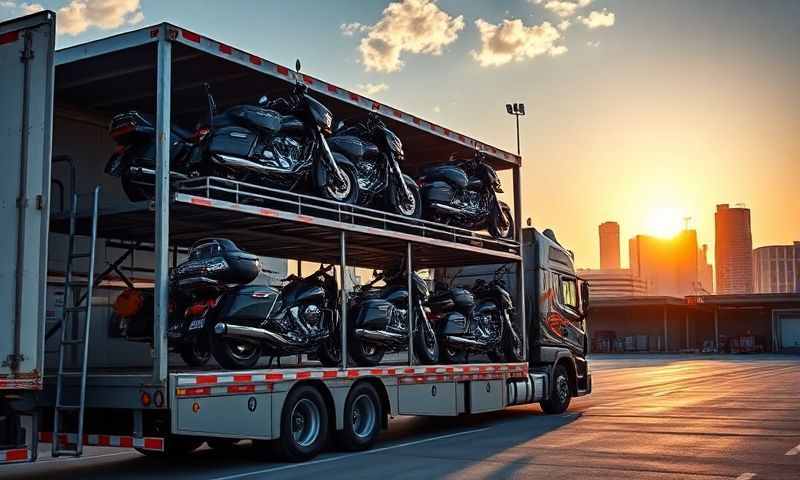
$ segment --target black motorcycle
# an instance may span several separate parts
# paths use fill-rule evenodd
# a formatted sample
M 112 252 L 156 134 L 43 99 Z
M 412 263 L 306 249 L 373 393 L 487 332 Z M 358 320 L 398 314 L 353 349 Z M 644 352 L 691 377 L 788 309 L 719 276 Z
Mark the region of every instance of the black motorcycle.
M 349 333 L 349 351 L 355 363 L 360 366 L 373 366 L 379 364 L 386 352 L 396 352 L 407 350 L 409 336 L 409 293 L 407 287 L 407 276 L 404 267 L 380 273 L 375 272 L 375 278 L 352 295 L 348 305 Z M 436 335 L 423 307 L 429 292 L 425 281 L 416 274 L 412 272 L 412 306 L 415 319 L 413 333 L 414 337 L 414 352 L 422 364 L 435 364 L 439 355 L 439 348 Z M 384 281 L 385 286 L 381 287 L 374 286 L 380 281 Z
M 495 170 L 487 162 L 482 152 L 477 152 L 472 159 L 452 161 L 450 163 L 431 167 L 423 171 L 423 175 L 417 179 L 422 191 L 423 215 L 425 219 L 472 230 L 487 229 L 494 238 L 511 238 L 515 229 L 509 206 L 498 199 L 496 194 L 502 192 L 499 178 Z
M 421 217 L 422 207 L 419 189 L 415 181 L 401 171 L 400 164 L 404 159 L 403 147 L 400 138 L 387 127 L 377 114 L 371 113 L 365 120 L 347 125 L 342 121 L 332 136 L 328 138 L 328 143 L 332 151 L 347 156 L 356 167 L 360 191 L 359 204 L 368 206 L 376 205 L 404 216 L 416 218 Z
M 153 198 L 156 163 L 155 120 L 150 116 L 137 111 L 130 111 L 113 116 L 109 126 L 109 134 L 116 143 L 117 147 L 105 166 L 105 173 L 120 178 L 124 192 L 130 200 L 136 202 Z M 193 150 L 197 141 L 197 135 L 173 124 L 170 136 L 170 180 L 175 181 L 188 179 L 192 168 Z
M 331 134 L 333 118 L 331 111 L 308 94 L 306 85 L 298 80 L 289 96 L 271 101 L 265 96 L 260 99 L 257 106 L 241 105 L 229 108 L 223 114 L 211 116 L 209 123 L 210 130 L 203 138 L 202 147 L 206 168 L 206 174 L 284 190 L 314 191 L 330 199 L 352 204 L 358 203 L 360 193 L 355 165 L 343 154 L 331 151 L 325 136 Z M 215 112 L 215 103 L 209 93 L 210 111 Z M 299 60 L 296 65 L 298 79 L 300 66 Z
M 513 303 L 502 278 L 509 270 L 504 265 L 495 272 L 494 279 L 488 282 L 482 279 L 476 280 L 471 290 L 461 287 L 451 287 L 438 282 L 436 291 L 429 299 L 427 305 L 431 312 L 431 317 L 439 336 L 440 350 L 440 358 L 443 363 L 465 363 L 469 353 L 486 354 L 492 362 L 520 362 L 524 359 L 522 341 L 514 328 L 511 318 Z
M 209 299 L 204 308 L 191 306 L 186 315 L 187 334 L 208 335 L 210 352 L 222 367 L 230 369 L 251 369 L 262 355 L 279 356 L 316 352 L 324 366 L 335 366 L 340 362 L 339 346 L 335 332 L 338 325 L 337 304 L 337 283 L 331 271 L 333 266 L 322 267 L 308 277 L 302 278 L 292 275 L 283 280 L 289 281 L 280 291 L 268 285 L 251 284 L 261 270 L 258 257 L 240 250 L 228 239 L 205 239 L 195 244 L 190 251 L 189 259 L 173 271 L 180 289 L 193 292 L 196 297 Z

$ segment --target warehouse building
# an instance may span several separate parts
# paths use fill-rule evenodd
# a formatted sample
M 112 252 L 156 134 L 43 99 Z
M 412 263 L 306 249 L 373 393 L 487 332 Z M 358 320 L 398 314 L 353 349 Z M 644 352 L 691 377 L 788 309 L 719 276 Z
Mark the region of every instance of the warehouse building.
M 800 353 L 800 293 L 786 294 L 756 294 L 702 295 L 682 297 L 658 296 L 638 296 L 596 299 L 591 301 L 588 325 L 593 353 L 671 352 L 740 353 L 775 352 Z

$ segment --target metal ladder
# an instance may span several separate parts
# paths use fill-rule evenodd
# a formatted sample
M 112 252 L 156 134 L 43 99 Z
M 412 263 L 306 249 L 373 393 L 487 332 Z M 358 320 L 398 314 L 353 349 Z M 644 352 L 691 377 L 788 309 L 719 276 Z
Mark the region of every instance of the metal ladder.
M 91 325 L 92 300 L 94 286 L 95 246 L 97 234 L 97 221 L 101 188 L 98 184 L 92 192 L 91 225 L 89 252 L 75 253 L 76 224 L 79 204 L 79 193 L 73 193 L 69 219 L 69 229 L 68 252 L 64 286 L 63 309 L 63 319 L 61 323 L 61 333 L 58 352 L 59 356 L 52 447 L 52 457 L 66 456 L 81 457 L 83 446 L 83 434 L 89 334 Z M 79 375 L 80 387 L 78 404 L 67 404 L 64 397 L 65 381 L 65 352 L 66 348 L 76 348 L 79 353 Z M 71 302 L 73 286 L 73 264 L 75 259 L 89 258 L 86 293 L 76 301 Z M 62 426 L 64 416 L 77 416 L 77 433 L 73 443 L 69 437 L 67 441 L 62 441 Z M 81 314 L 84 314 L 82 333 L 72 337 L 72 332 L 81 332 Z

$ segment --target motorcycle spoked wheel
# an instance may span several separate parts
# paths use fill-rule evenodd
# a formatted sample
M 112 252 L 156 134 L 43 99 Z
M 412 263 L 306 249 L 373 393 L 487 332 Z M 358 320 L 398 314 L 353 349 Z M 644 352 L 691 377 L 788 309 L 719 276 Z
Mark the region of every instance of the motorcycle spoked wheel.
M 322 193 L 324 197 L 332 200 L 352 205 L 358 205 L 359 197 L 360 193 L 359 188 L 357 173 L 353 166 L 345 163 L 338 165 L 344 176 L 343 182 L 339 185 L 335 185 L 330 177 L 328 180 L 328 184 L 322 187 Z
M 193 367 L 197 367 L 205 365 L 211 357 L 211 353 L 208 336 L 204 335 L 197 335 L 190 341 L 181 343 L 178 347 L 177 350 L 183 361 L 188 365 Z
M 210 342 L 211 352 L 215 360 L 224 368 L 234 370 L 248 369 L 254 367 L 260 358 L 262 349 L 260 344 L 243 340 L 228 338 L 220 335 L 212 334 Z
M 439 359 L 440 354 L 438 340 L 434 331 L 429 322 L 422 322 L 414 333 L 415 337 L 414 342 L 414 352 L 419 360 L 423 364 L 435 364 Z
M 412 178 L 404 175 L 404 180 L 411 195 L 411 199 L 405 199 L 402 188 L 394 188 L 391 194 L 394 198 L 390 198 L 387 207 L 398 214 L 410 218 L 422 218 L 422 202 L 419 188 Z
M 509 206 L 503 202 L 499 202 L 499 211 L 491 215 L 488 228 L 489 232 L 493 237 L 503 239 L 512 239 L 514 232 L 514 221 Z M 504 216 L 506 225 L 501 225 L 500 215 Z

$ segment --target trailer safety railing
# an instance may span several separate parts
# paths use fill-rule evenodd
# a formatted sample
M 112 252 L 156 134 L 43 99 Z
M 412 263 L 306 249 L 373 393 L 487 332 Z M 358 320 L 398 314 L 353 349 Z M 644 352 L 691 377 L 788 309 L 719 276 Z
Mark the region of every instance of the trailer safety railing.
M 182 193 L 239 204 L 269 207 L 311 217 L 324 218 L 348 225 L 369 227 L 412 234 L 424 238 L 432 238 L 462 244 L 477 245 L 488 249 L 515 253 L 519 252 L 519 243 L 513 240 L 499 239 L 468 230 L 421 219 L 415 219 L 392 213 L 361 206 L 354 206 L 318 197 L 215 177 L 200 177 L 176 183 L 176 190 L 178 194 Z

